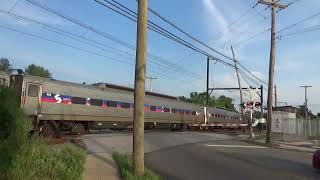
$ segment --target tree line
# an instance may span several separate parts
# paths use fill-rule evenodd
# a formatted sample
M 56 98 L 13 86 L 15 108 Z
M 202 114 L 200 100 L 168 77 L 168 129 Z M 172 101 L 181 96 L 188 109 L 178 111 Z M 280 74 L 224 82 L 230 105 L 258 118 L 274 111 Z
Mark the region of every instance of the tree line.
M 52 74 L 48 69 L 38 65 L 34 64 L 31 64 L 24 68 L 24 73 L 29 75 L 43 77 L 48 78 L 52 78 Z M 10 63 L 9 59 L 5 58 L 1 58 L 0 61 L 0 71 L 6 72 L 8 73 L 12 73 L 14 70 L 11 63 Z
M 235 111 L 235 107 L 232 101 L 232 98 L 222 95 L 218 97 L 213 96 L 209 96 L 208 102 L 208 106 L 211 107 L 226 108 Z M 206 92 L 200 92 L 202 93 L 195 92 L 191 92 L 190 95 L 190 97 L 186 97 L 184 96 L 179 97 L 180 100 L 186 102 L 195 104 L 199 105 L 203 105 L 205 104 L 207 95 Z

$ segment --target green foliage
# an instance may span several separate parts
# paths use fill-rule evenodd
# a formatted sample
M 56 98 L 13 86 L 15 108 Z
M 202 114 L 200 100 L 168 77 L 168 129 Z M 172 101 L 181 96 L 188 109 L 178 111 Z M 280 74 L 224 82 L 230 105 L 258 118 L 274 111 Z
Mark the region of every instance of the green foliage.
M 12 71 L 12 66 L 7 58 L 1 58 L 0 61 L 0 71 L 3 71 L 9 73 Z
M 1 101 L 0 106 L 0 162 L 0 174 L 5 174 L 6 170 L 11 168 L 12 162 L 16 155 L 20 152 L 23 145 L 27 143 L 27 135 L 31 128 L 31 126 L 27 123 L 26 118 L 15 99 L 15 92 L 11 88 L 4 86 L 0 86 L 0 97 Z
M 120 172 L 120 174 L 123 180 L 159 180 L 161 179 L 160 176 L 150 170 L 146 168 L 145 167 L 145 172 L 143 176 L 135 176 L 133 175 L 132 164 L 132 159 L 130 155 L 126 155 L 122 154 L 116 152 L 116 153 L 113 154 L 113 158 L 117 164 Z
M 225 108 L 233 110 L 235 110 L 234 104 L 232 103 L 232 99 L 229 97 L 223 96 L 223 95 L 217 98 L 213 96 L 210 96 L 209 99 L 208 106 L 212 107 Z M 207 98 L 206 92 L 199 93 L 197 92 L 191 92 L 190 94 L 190 98 L 185 97 L 183 96 L 178 98 L 182 101 L 192 103 L 199 105 L 204 105 L 206 101 L 206 96 Z
M 13 165 L 9 172 L 10 179 L 23 179 L 27 180 L 40 179 L 61 179 L 80 180 L 84 169 L 83 165 L 85 161 L 85 153 L 83 150 L 72 145 L 68 145 L 60 149 L 54 149 L 46 145 L 45 143 L 38 139 L 33 139 L 17 156 L 13 161 Z M 32 169 L 26 168 L 24 167 L 32 167 Z
M 301 105 L 298 107 L 301 107 L 297 109 L 297 118 L 299 118 L 304 119 L 306 114 L 305 111 L 306 113 L 305 105 Z M 311 110 L 308 110 L 308 117 L 310 117 L 312 119 L 316 119 L 317 117 L 317 116 L 313 114 Z
M 54 149 L 46 144 L 42 139 L 36 136 L 34 137 L 27 137 L 31 127 L 15 99 L 15 93 L 11 88 L 4 86 L 0 86 L 0 97 L 1 101 L 0 106 L 0 179 L 9 180 L 58 179 L 70 179 L 74 180 L 81 179 L 85 157 L 85 152 L 82 150 L 73 146 L 69 145 L 61 149 Z
M 320 118 L 320 112 L 318 113 L 317 114 L 317 118 Z
M 44 68 L 44 67 L 33 64 L 30 65 L 25 68 L 25 73 L 33 76 L 45 77 L 46 78 L 52 78 L 52 74 L 50 73 L 48 69 Z

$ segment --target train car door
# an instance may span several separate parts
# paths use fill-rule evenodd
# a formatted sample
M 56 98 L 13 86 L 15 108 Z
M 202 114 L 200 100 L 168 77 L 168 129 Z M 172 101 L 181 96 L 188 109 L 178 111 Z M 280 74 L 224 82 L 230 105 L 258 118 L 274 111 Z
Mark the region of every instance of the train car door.
M 41 88 L 40 84 L 35 83 L 31 83 L 27 82 L 26 85 L 26 90 L 23 109 L 27 115 L 36 115 L 40 112 L 38 112 L 40 109 L 40 98 L 41 94 L 40 92 Z

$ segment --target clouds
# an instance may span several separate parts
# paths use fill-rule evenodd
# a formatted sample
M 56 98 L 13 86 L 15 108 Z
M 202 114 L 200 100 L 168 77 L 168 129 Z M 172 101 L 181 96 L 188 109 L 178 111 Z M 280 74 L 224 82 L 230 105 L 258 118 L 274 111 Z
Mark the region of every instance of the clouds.
M 220 33 L 221 33 L 225 36 L 227 36 L 229 30 L 228 29 L 228 23 L 222 12 L 218 9 L 213 0 L 202 0 L 202 3 L 204 7 L 205 14 L 205 18 L 208 23 L 208 26 L 212 26 L 212 24 L 215 24 L 214 27 L 215 29 L 216 27 L 215 25 L 219 25 L 217 26 L 219 29 Z M 213 20 L 215 21 L 212 21 Z

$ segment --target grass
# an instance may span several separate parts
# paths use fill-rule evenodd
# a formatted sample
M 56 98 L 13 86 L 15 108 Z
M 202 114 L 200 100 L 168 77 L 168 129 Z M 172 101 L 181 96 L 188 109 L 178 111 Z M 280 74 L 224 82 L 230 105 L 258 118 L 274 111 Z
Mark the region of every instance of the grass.
M 81 179 L 84 168 L 84 164 L 86 153 L 81 149 L 70 144 L 58 148 L 54 148 L 46 144 L 43 139 L 42 139 L 36 135 L 33 137 L 28 137 L 28 133 L 31 129 L 30 123 L 16 101 L 14 92 L 11 88 L 0 85 L 0 97 L 1 101 L 0 106 L 0 180 L 41 180 L 45 179 L 63 180 L 67 179 L 73 180 L 77 180 Z
M 84 168 L 85 157 L 86 155 L 85 151 L 71 144 L 67 144 L 59 148 L 53 148 L 47 145 L 40 140 L 32 140 L 23 150 L 19 152 L 13 161 L 11 167 L 8 172 L 8 179 L 23 179 L 27 180 L 40 179 L 62 179 L 79 180 L 81 179 Z
M 132 164 L 132 156 L 131 156 L 127 154 L 123 154 L 116 152 L 114 153 L 113 154 L 113 158 L 115 161 L 117 165 L 121 176 L 123 180 L 161 180 L 160 176 L 151 170 L 147 168 L 145 168 L 145 172 L 143 176 L 137 176 L 133 175 Z

